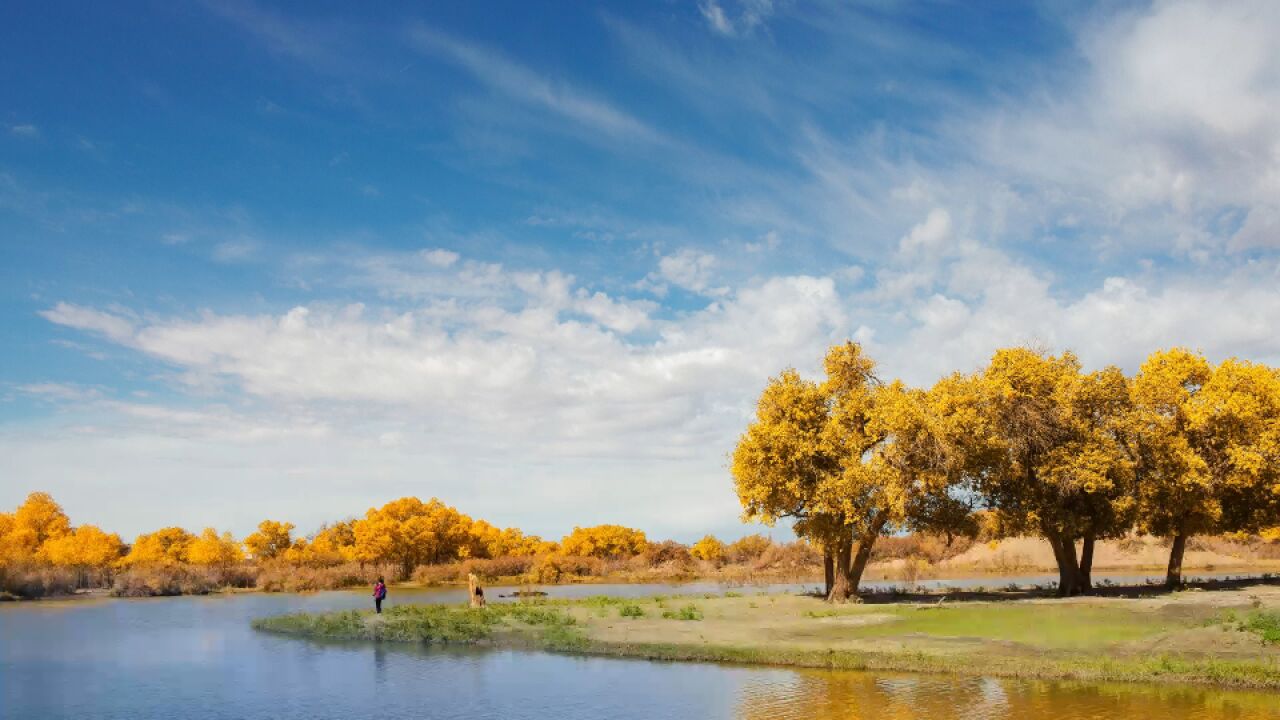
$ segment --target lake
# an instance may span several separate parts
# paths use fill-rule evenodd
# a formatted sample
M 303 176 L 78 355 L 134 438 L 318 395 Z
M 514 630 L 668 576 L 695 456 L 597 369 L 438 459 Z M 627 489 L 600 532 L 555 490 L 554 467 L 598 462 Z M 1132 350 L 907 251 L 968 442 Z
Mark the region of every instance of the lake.
M 319 643 L 258 633 L 248 626 L 253 618 L 279 613 L 363 607 L 371 604 L 365 591 L 301 595 L 256 593 L 183 598 L 79 600 L 0 604 L 0 718 L 197 718 L 551 718 L 555 720 L 657 718 L 744 718 L 817 720 L 859 718 L 1032 718 L 1043 720 L 1098 718 L 1280 718 L 1280 694 L 1163 686 L 1086 684 L 875 673 L 835 672 L 571 657 L 533 652 L 427 649 L 413 646 Z M 559 597 L 724 592 L 718 585 L 695 584 L 679 586 L 601 585 L 552 587 L 550 593 Z M 393 590 L 390 603 L 463 602 L 464 590 Z M 798 586 L 772 586 L 772 592 L 794 591 Z

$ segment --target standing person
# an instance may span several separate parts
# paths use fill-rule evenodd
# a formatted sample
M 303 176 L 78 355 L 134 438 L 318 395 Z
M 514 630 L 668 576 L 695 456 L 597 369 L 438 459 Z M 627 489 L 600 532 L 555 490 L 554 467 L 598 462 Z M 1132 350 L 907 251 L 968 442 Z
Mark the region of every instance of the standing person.
M 378 614 L 382 613 L 382 603 L 387 594 L 387 589 L 383 577 L 380 576 L 375 585 L 373 591 L 373 595 L 375 602 L 375 607 Z

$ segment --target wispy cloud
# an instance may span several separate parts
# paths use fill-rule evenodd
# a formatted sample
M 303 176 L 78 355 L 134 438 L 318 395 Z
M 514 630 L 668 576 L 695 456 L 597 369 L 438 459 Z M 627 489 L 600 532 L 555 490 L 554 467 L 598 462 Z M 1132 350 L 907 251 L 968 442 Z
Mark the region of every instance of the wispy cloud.
M 563 80 L 552 79 L 506 58 L 498 52 L 458 40 L 424 25 L 418 25 L 410 31 L 411 42 L 420 51 L 446 59 L 462 67 L 481 83 L 513 100 L 548 111 L 585 127 L 612 137 L 650 143 L 661 143 L 667 141 L 661 132 L 606 101 L 599 99 Z
M 27 139 L 37 139 L 41 137 L 41 132 L 37 125 L 27 123 L 12 125 L 9 128 L 9 133 L 16 137 Z
M 699 0 L 698 5 L 700 12 L 712 30 L 722 35 L 731 36 L 747 35 L 761 27 L 774 11 L 773 0 L 727 0 L 738 6 L 738 13 L 727 12 L 718 0 Z

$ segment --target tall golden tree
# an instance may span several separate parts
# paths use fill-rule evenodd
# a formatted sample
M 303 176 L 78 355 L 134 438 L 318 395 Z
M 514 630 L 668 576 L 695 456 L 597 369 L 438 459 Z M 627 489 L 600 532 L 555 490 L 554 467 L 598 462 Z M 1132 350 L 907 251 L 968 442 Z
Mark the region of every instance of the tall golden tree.
M 0 562 L 28 562 L 35 561 L 42 545 L 47 541 L 61 537 L 71 532 L 70 521 L 60 505 L 46 492 L 32 492 L 13 514 L 0 520 L 0 553 Z
M 906 388 L 900 381 L 884 386 L 875 378 L 873 361 L 853 342 L 832 346 L 825 359 L 826 380 L 821 384 L 805 380 L 791 369 L 769 382 L 758 404 L 756 418 L 739 441 L 733 456 L 732 470 L 746 519 L 771 523 L 783 517 L 793 518 L 796 532 L 824 547 L 828 599 L 838 603 L 855 594 L 875 541 L 883 534 L 918 525 L 963 524 L 968 513 L 960 497 L 949 494 L 952 481 L 963 476 L 948 469 L 946 437 L 937 428 L 926 393 Z
M 357 520 L 353 526 L 355 558 L 362 562 L 384 562 L 397 564 L 402 577 L 408 577 L 417 565 L 437 563 L 459 559 L 471 539 L 472 519 L 434 498 L 425 503 L 414 497 L 407 497 L 390 502 L 380 508 L 371 508 L 363 519 Z
M 167 527 L 148 534 L 140 535 L 121 562 L 127 566 L 180 564 L 189 562 L 188 552 L 196 537 L 180 527 Z
M 590 527 L 574 527 L 572 532 L 563 538 L 560 544 L 560 553 L 568 555 L 606 558 L 617 557 L 633 557 L 644 552 L 649 545 L 644 532 L 631 528 L 614 524 L 604 524 Z
M 230 532 L 224 532 L 220 536 L 214 528 L 205 528 L 199 537 L 194 539 L 188 549 L 188 560 L 191 564 L 216 567 L 228 567 L 244 560 L 244 551 L 241 543 L 237 541 Z
M 1133 381 L 1140 455 L 1140 530 L 1172 539 L 1166 583 L 1170 588 L 1181 585 L 1182 562 L 1188 538 L 1198 534 L 1225 532 L 1257 532 L 1275 524 L 1280 514 L 1280 375 L 1270 367 L 1229 359 L 1214 369 L 1202 355 L 1180 348 L 1152 353 Z
M 1134 459 L 1125 440 L 1129 413 L 1129 390 L 1122 373 L 1112 368 L 1085 376 L 1077 358 L 1069 352 L 1056 357 L 1024 347 L 998 350 L 985 370 L 971 381 L 979 396 L 978 416 L 969 418 L 975 432 L 963 444 L 973 456 L 964 464 L 987 503 L 996 510 L 999 526 L 1008 534 L 1038 533 L 1050 543 L 1059 569 L 1059 592 L 1064 595 L 1089 591 L 1093 543 L 1099 538 L 1121 533 L 1128 529 L 1134 509 Z M 1076 542 L 1082 542 L 1082 553 L 1077 555 Z
M 732 457 L 731 470 L 745 521 L 759 521 L 771 525 L 780 519 L 793 519 L 796 533 L 811 539 L 823 548 L 827 595 L 834 587 L 835 557 L 844 537 L 843 523 L 825 515 L 818 502 L 820 488 L 838 471 L 839 463 L 825 436 L 829 415 L 828 397 L 822 386 L 801 376 L 792 368 L 769 380 L 758 401 L 755 417 L 737 443 Z
M 40 553 L 41 557 L 55 566 L 71 568 L 77 572 L 78 584 L 82 587 L 87 586 L 90 575 L 96 573 L 107 573 L 108 580 L 112 566 L 119 561 L 124 551 L 124 546 L 119 536 L 114 533 L 107 533 L 92 525 L 82 525 L 75 528 L 72 532 L 49 539 L 42 545 Z
M 245 537 L 244 544 L 255 560 L 270 560 L 282 555 L 293 546 L 292 532 L 295 526 L 291 523 L 266 519 L 259 523 L 257 531 Z

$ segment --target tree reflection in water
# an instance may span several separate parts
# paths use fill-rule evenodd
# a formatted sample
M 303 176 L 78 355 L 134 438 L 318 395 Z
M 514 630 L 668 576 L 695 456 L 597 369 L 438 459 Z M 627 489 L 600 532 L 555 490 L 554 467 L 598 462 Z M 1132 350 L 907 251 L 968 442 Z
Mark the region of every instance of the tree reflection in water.
M 740 691 L 736 715 L 743 720 L 991 720 L 1015 719 L 1053 720 L 1140 717 L 1197 720 L 1256 720 L 1280 718 L 1280 698 L 1273 693 L 1179 686 L 1061 682 L 815 671 L 763 673 L 749 680 Z

